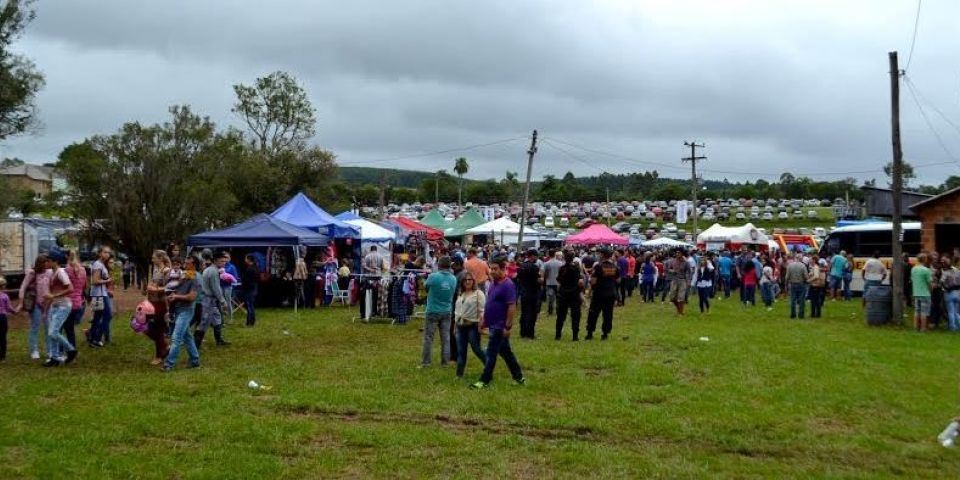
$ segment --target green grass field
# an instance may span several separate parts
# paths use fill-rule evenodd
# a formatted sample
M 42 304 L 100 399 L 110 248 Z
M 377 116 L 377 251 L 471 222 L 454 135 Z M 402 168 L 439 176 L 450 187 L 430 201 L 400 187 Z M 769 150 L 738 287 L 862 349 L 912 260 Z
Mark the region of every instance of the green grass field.
M 934 438 L 958 409 L 958 336 L 941 332 L 918 334 L 904 328 L 866 328 L 858 304 L 827 303 L 823 320 L 788 321 L 782 300 L 772 313 L 722 300 L 708 317 L 693 312 L 678 320 L 667 305 L 641 305 L 634 301 L 616 312 L 614 333 L 610 341 L 554 342 L 551 322 L 542 314 L 538 341 L 513 341 L 529 383 L 522 387 L 512 383 L 501 361 L 491 389 L 474 392 L 448 368 L 417 369 L 421 338 L 416 325 L 351 324 L 352 309 L 321 310 L 294 317 L 291 311 L 265 311 L 256 329 L 228 328 L 232 347 L 205 346 L 202 368 L 164 374 L 148 364 L 153 346 L 117 321 L 114 325 L 115 345 L 95 352 L 83 346 L 76 365 L 48 370 L 27 359 L 25 330 L 12 330 L 10 356 L 0 367 L 0 478 L 420 478 L 424 477 L 573 478 L 954 478 L 960 470 L 960 451 L 941 448 Z M 469 358 L 467 372 L 470 383 L 480 374 L 478 360 Z M 251 379 L 273 387 L 268 392 L 247 389 Z

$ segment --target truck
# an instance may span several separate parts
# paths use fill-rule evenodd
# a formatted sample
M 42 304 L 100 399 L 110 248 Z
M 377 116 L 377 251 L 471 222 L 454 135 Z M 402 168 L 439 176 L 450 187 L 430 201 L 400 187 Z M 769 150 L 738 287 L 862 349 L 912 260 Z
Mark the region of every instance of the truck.
M 38 255 L 46 254 L 59 249 L 57 236 L 73 226 L 72 222 L 64 220 L 54 220 L 31 218 L 9 218 L 0 220 L 0 274 L 7 279 L 7 291 L 17 291 L 25 276 L 26 271 L 32 267 Z

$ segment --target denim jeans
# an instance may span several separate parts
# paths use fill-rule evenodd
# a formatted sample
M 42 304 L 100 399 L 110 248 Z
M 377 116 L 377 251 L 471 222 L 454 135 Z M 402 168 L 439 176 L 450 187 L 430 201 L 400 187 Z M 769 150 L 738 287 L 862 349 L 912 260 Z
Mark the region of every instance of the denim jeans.
M 720 279 L 721 287 L 723 290 L 725 299 L 731 296 L 731 275 L 720 275 Z
M 439 326 L 441 342 L 441 364 L 444 365 L 450 360 L 450 335 L 451 313 L 427 313 L 425 317 L 424 331 L 422 353 L 422 365 L 430 365 L 432 362 L 432 346 L 434 335 L 434 328 Z
M 764 305 L 768 308 L 772 306 L 774 297 L 774 283 L 770 282 L 761 284 L 761 296 L 763 300 Z
M 652 302 L 654 298 L 654 283 L 653 279 L 650 279 L 642 281 L 641 286 L 641 292 L 643 296 L 643 302 Z
M 475 324 L 469 324 L 465 325 L 458 325 L 456 333 L 457 345 L 457 366 L 456 375 L 459 377 L 463 375 L 467 359 L 467 344 L 471 349 L 480 361 L 484 364 L 486 363 L 486 355 L 480 345 L 480 340 L 479 325 Z
M 227 303 L 228 304 L 224 306 L 227 317 L 227 323 L 232 323 L 233 319 L 233 292 L 234 290 L 232 285 L 228 285 L 222 288 L 224 297 Z
M 744 285 L 741 292 L 744 304 L 749 303 L 755 306 L 756 304 L 756 285 L 754 284 L 748 286 Z
M 109 296 L 106 297 L 102 297 L 104 306 L 103 310 L 94 312 L 89 333 L 89 340 L 93 342 L 101 341 L 110 342 L 110 324 L 112 317 L 112 302 Z
M 809 287 L 809 294 L 811 305 L 811 318 L 821 318 L 821 311 L 825 296 L 825 287 Z
M 70 315 L 71 309 L 70 305 L 53 305 L 49 308 L 48 315 L 48 357 L 54 359 L 58 359 L 63 356 L 67 352 L 75 350 L 75 346 L 71 344 L 61 331 L 64 323 Z
M 548 311 L 548 315 L 552 315 L 556 304 L 557 296 L 557 286 L 551 286 L 549 285 L 545 287 L 545 298 L 547 305 Z
M 198 366 L 200 363 L 199 353 L 194 338 L 189 329 L 189 326 L 194 313 L 194 308 L 181 308 L 174 313 L 175 323 L 174 329 L 171 338 L 172 344 L 164 364 L 165 368 L 174 368 L 181 348 L 185 343 L 189 356 L 190 366 Z
M 663 303 L 668 295 L 671 285 L 672 281 L 668 279 L 664 279 L 662 283 L 661 303 Z
M 803 319 L 804 317 L 807 289 L 806 284 L 791 283 L 793 284 L 789 284 L 790 302 L 790 318 L 798 318 Z
M 75 335 L 75 328 L 82 320 L 84 310 L 81 306 L 80 308 L 72 309 L 63 325 L 62 329 L 67 339 L 74 347 L 78 346 Z
M 697 287 L 698 289 L 699 306 L 701 313 L 709 311 L 710 307 L 709 301 L 712 287 Z
M 518 381 L 523 378 L 522 371 L 517 359 L 510 345 L 509 337 L 504 336 L 504 330 L 491 328 L 489 331 L 489 338 L 486 353 L 486 360 L 484 370 L 481 376 L 480 381 L 484 383 L 491 383 L 498 356 L 502 357 L 510 370 L 512 378 Z
M 960 330 L 960 290 L 954 290 L 952 291 L 946 291 L 944 295 L 944 302 L 946 305 L 948 319 L 948 323 L 950 330 L 955 331 Z
M 853 275 L 850 273 L 844 273 L 842 281 L 843 287 L 843 298 L 846 300 L 852 300 L 851 282 L 852 284 Z
M 46 336 L 46 318 L 41 307 L 38 303 L 30 312 L 30 328 L 28 336 L 28 342 L 30 353 L 39 351 L 40 336 L 42 335 L 44 344 L 49 346 Z
M 243 288 L 242 294 L 244 305 L 247 312 L 246 323 L 247 326 L 254 326 L 256 321 L 255 304 L 257 293 L 257 289 L 253 288 Z

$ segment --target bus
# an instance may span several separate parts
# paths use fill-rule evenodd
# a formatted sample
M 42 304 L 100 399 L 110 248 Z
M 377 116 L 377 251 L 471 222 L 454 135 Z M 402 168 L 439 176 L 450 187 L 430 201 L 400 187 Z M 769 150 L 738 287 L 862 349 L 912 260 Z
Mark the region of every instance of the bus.
M 819 255 L 828 260 L 836 253 L 843 251 L 854 256 L 854 272 L 850 290 L 863 293 L 863 279 L 862 270 L 866 261 L 873 256 L 874 252 L 879 252 L 881 260 L 890 272 L 892 266 L 892 222 L 879 222 L 877 223 L 866 223 L 840 227 L 831 232 L 822 243 Z M 915 258 L 921 251 L 921 224 L 917 222 L 903 222 L 902 227 L 902 250 L 911 257 L 911 262 L 915 262 Z M 884 283 L 889 285 L 889 274 Z

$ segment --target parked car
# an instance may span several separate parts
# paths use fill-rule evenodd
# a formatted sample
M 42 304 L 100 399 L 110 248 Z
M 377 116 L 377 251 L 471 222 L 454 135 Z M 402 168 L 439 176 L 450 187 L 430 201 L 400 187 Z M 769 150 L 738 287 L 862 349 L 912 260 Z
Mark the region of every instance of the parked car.
M 807 218 L 812 219 L 816 219 L 818 216 L 817 212 L 814 210 L 809 210 L 807 213 Z
M 771 220 L 773 219 L 773 215 L 772 212 L 765 212 L 763 215 L 763 220 Z

